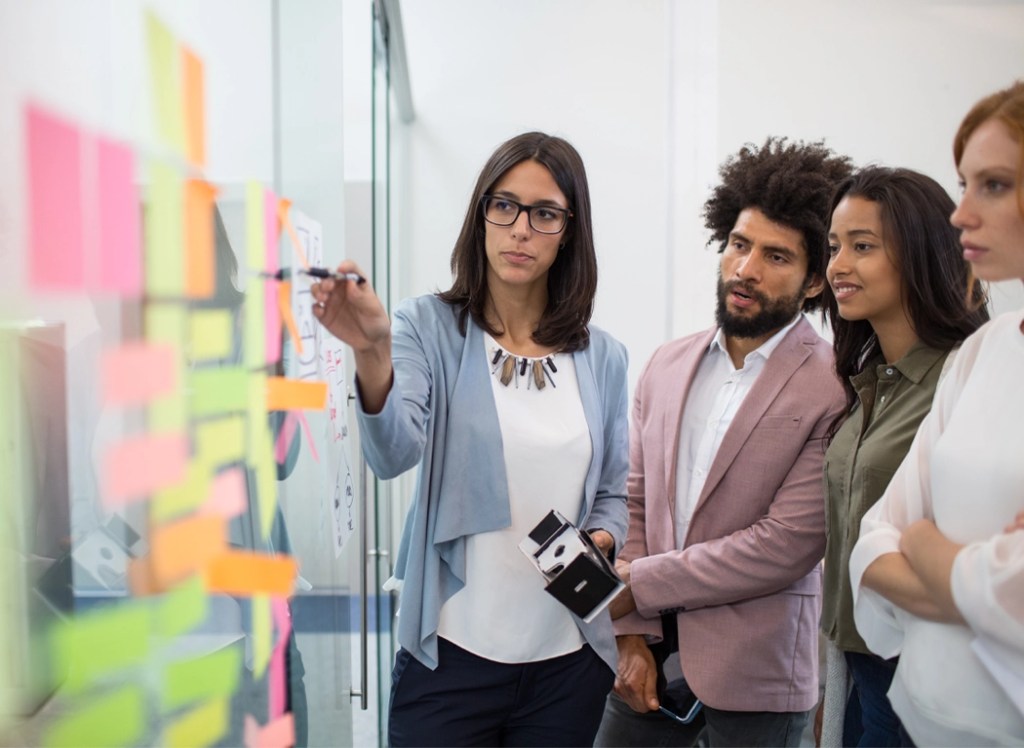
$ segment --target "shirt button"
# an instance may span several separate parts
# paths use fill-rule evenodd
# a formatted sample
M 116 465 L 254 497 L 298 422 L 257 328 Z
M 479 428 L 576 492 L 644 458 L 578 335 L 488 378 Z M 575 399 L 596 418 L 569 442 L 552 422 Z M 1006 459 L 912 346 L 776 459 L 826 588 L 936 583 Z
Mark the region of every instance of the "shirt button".
M 886 374 L 891 376 L 893 374 L 893 370 L 891 367 L 886 369 Z

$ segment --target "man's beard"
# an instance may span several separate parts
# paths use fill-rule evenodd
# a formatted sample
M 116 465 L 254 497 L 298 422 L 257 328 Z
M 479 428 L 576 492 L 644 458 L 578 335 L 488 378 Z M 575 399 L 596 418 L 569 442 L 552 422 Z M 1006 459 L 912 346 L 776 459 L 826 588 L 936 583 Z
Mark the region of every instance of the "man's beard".
M 796 295 L 771 299 L 761 292 L 745 285 L 739 281 L 731 281 L 727 283 L 719 276 L 717 292 L 716 322 L 727 336 L 742 338 L 761 338 L 777 331 L 793 320 L 802 307 L 806 283 Z M 727 295 L 737 287 L 745 294 L 753 299 L 758 303 L 760 309 L 754 316 L 740 316 L 730 313 L 726 304 Z

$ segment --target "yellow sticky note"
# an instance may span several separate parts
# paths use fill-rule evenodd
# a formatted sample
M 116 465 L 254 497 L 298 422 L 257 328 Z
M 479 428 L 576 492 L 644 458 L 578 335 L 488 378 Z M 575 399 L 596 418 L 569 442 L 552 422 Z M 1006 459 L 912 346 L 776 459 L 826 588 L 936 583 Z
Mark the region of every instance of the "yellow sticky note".
M 83 746 L 129 746 L 137 744 L 145 729 L 147 712 L 143 690 L 136 686 L 127 686 L 95 698 L 74 701 L 74 710 L 69 714 L 61 715 L 45 732 L 41 743 L 46 746 L 76 748 Z
M 189 712 L 166 728 L 162 743 L 173 748 L 201 748 L 211 745 L 225 734 L 229 721 L 229 700 L 225 698 L 216 698 Z
M 251 629 L 253 660 L 253 674 L 258 680 L 264 673 L 269 663 L 272 651 L 272 622 L 270 600 L 268 595 L 254 595 L 251 601 L 251 607 L 253 620 Z
M 231 645 L 206 656 L 172 663 L 167 666 L 164 672 L 162 696 L 164 712 L 171 711 L 193 702 L 209 698 L 230 696 L 237 686 L 242 663 L 242 649 L 240 645 Z
M 109 673 L 143 661 L 149 652 L 152 617 L 146 601 L 131 601 L 111 604 L 57 624 L 50 633 L 55 666 L 69 668 L 63 687 L 67 694 L 80 693 L 101 677 Z
M 230 311 L 222 309 L 196 310 L 188 316 L 188 349 L 192 361 L 203 361 L 229 358 L 232 351 L 232 338 L 234 330 L 234 320 Z
M 196 428 L 196 458 L 213 468 L 225 463 L 238 461 L 244 459 L 246 448 L 246 438 L 245 419 L 241 416 L 232 416 L 198 424 Z
M 191 393 L 190 402 L 192 415 L 201 417 L 231 412 L 244 412 L 248 407 L 248 372 L 242 368 L 226 367 L 195 369 L 190 374 Z
M 272 439 L 269 428 L 264 430 L 263 445 L 257 449 L 254 465 L 256 477 L 257 495 L 261 533 L 261 539 L 268 539 L 277 509 L 277 471 L 272 452 Z
M 202 575 L 197 575 L 164 594 L 157 604 L 155 613 L 156 629 L 160 636 L 174 638 L 192 629 L 206 618 L 208 609 L 209 599 Z
M 171 146 L 178 152 L 182 152 L 184 145 L 184 121 L 180 81 L 180 62 L 177 43 L 169 29 L 150 12 L 146 12 L 146 19 L 151 83 L 154 105 L 154 117 L 158 131 L 165 143 Z
M 149 408 L 149 427 L 155 431 L 174 431 L 183 430 L 187 422 L 187 413 L 183 387 L 185 366 L 183 354 L 186 331 L 186 312 L 180 305 L 167 303 L 152 303 L 146 306 L 144 327 L 146 340 L 152 344 L 164 344 L 172 346 L 175 352 L 173 363 L 174 370 L 173 379 L 177 385 L 171 393 L 154 399 Z
M 158 491 L 153 495 L 151 503 L 151 519 L 155 522 L 162 522 L 187 513 L 201 505 L 208 494 L 212 479 L 212 471 L 209 465 L 199 460 L 192 460 L 187 466 L 184 480 L 177 484 Z
M 148 295 L 162 297 L 181 297 L 185 291 L 185 257 L 183 249 L 184 203 L 183 183 L 179 172 L 167 164 L 154 161 L 149 167 L 150 181 L 145 217 L 145 285 Z

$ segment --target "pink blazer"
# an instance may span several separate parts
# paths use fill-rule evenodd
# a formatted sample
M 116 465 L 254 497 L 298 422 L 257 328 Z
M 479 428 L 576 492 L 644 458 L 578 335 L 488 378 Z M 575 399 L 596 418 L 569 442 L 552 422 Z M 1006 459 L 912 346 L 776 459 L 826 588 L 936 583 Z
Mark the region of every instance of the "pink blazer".
M 628 536 L 620 557 L 632 561 L 631 580 L 637 611 L 616 621 L 616 634 L 638 633 L 661 637 L 661 614 L 676 614 L 682 671 L 695 694 L 710 707 L 727 710 L 792 712 L 808 710 L 818 702 L 818 631 L 821 601 L 821 562 L 825 544 L 823 478 L 824 434 L 843 403 L 842 389 L 834 373 L 831 346 L 802 318 L 775 349 L 726 432 L 699 499 L 682 550 L 675 548 L 676 461 L 682 412 L 698 363 L 716 333 L 714 329 L 665 344 L 654 353 L 641 375 L 635 394 L 631 426 L 628 490 L 630 521 Z

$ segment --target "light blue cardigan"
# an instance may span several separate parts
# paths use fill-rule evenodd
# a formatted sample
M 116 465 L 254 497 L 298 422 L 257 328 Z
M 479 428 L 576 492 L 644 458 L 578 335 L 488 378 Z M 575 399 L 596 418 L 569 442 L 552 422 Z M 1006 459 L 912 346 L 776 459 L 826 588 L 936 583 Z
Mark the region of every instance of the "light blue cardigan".
M 466 574 L 466 536 L 509 527 L 511 520 L 502 442 L 481 329 L 469 319 L 465 338 L 458 330 L 457 310 L 432 295 L 404 300 L 395 310 L 392 335 L 395 382 L 379 414 L 366 415 L 360 401 L 357 412 L 364 456 L 376 475 L 387 480 L 419 464 L 415 497 L 407 516 L 393 575 L 403 581 L 398 626 L 398 642 L 429 669 L 437 668 L 437 631 L 441 604 L 463 587 Z M 583 529 L 604 529 L 614 537 L 616 552 L 624 542 L 628 521 L 625 486 L 628 469 L 627 356 L 624 346 L 606 333 L 591 326 L 589 347 L 573 354 L 583 408 L 592 439 L 592 460 L 585 480 L 582 512 L 576 523 Z M 588 624 L 576 618 L 577 625 L 594 650 L 615 670 L 617 653 L 608 612 Z

